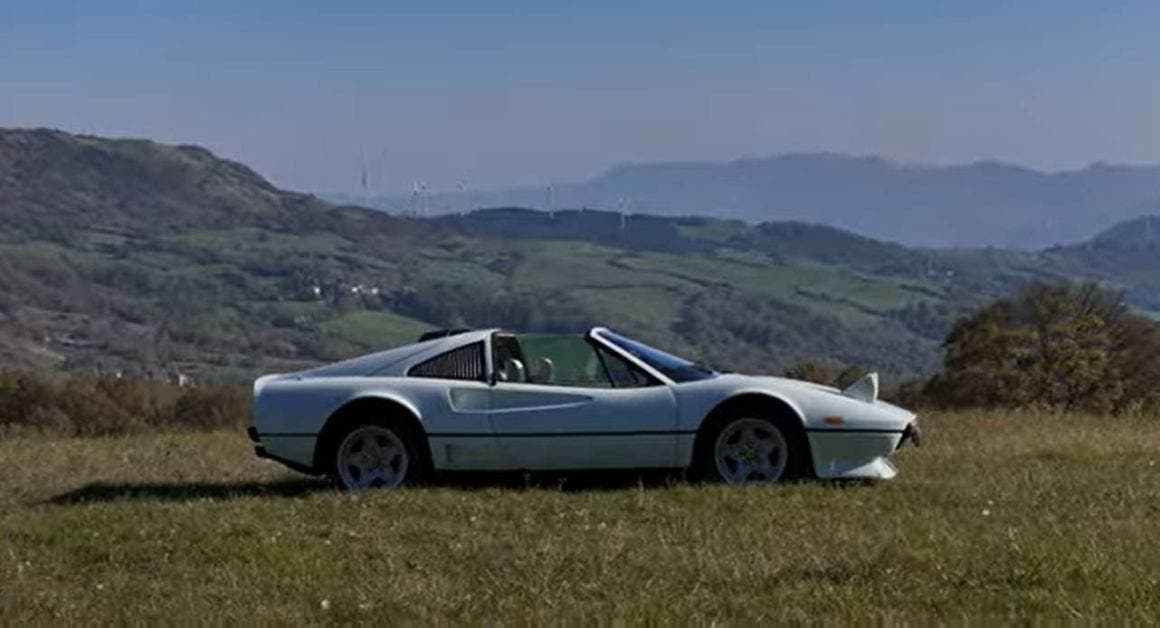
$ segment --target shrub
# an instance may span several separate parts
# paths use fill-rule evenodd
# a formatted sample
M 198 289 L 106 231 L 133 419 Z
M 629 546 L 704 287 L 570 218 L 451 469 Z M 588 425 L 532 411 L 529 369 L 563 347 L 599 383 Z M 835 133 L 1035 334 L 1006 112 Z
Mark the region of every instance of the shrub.
M 1015 407 L 1040 406 L 1069 411 L 1106 412 L 1160 406 L 1160 393 L 1155 383 L 1160 379 L 1160 325 L 1130 312 L 1120 295 L 1090 283 L 1080 285 L 1031 283 L 1009 298 L 997 300 L 955 325 L 944 343 L 944 369 L 924 386 L 924 396 L 936 405 L 954 407 Z
M 866 375 L 869 371 L 866 367 L 859 365 L 851 365 L 838 372 L 820 363 L 809 361 L 800 361 L 787 368 L 784 374 L 786 378 L 801 380 L 835 387 L 840 389 L 847 387 Z
M 111 435 L 152 431 L 180 431 L 242 428 L 248 417 L 248 391 L 242 386 L 223 384 L 183 387 L 161 381 L 59 373 L 0 372 L 0 426 L 5 433 L 26 431 L 81 436 Z
M 791 379 L 806 381 L 826 385 L 832 385 L 834 381 L 834 375 L 830 369 L 816 362 L 808 361 L 801 361 L 790 366 L 784 371 L 784 376 Z
M 172 409 L 172 422 L 181 429 L 198 430 L 210 430 L 239 425 L 248 415 L 250 398 L 247 390 L 241 386 L 217 384 L 183 389 Z

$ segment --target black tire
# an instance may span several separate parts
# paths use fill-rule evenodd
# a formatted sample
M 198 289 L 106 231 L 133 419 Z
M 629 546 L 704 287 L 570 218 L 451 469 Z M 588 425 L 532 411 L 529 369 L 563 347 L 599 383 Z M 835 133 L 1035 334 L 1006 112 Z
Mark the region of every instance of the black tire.
M 718 466 L 716 456 L 717 443 L 722 434 L 735 425 L 748 421 L 748 425 L 764 424 L 766 431 L 779 435 L 784 444 L 784 451 L 785 463 L 779 475 L 771 481 L 777 483 L 799 480 L 810 476 L 812 467 L 808 442 L 803 429 L 796 420 L 777 415 L 769 416 L 768 410 L 740 408 L 709 418 L 700 431 L 696 441 L 690 475 L 696 481 L 714 483 L 730 483 L 730 478 L 724 476 Z M 768 456 L 773 457 L 772 451 Z
M 327 475 L 337 488 L 344 490 L 361 490 L 369 488 L 398 488 L 419 485 L 429 477 L 431 465 L 424 435 L 413 428 L 405 422 L 379 418 L 360 418 L 351 420 L 338 429 L 329 434 L 327 440 L 327 462 L 325 469 Z M 353 434 L 360 431 L 366 432 L 366 428 L 385 430 L 394 435 L 405 452 L 407 464 L 399 482 L 389 484 L 385 482 L 368 486 L 353 485 L 349 480 L 351 473 L 343 473 L 340 467 L 340 451 L 347 439 Z

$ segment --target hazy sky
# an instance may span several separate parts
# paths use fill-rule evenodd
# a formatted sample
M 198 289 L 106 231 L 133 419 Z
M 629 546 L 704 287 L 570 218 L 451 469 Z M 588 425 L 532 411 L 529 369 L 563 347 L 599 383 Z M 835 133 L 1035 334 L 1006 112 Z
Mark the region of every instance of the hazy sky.
M 375 192 L 404 192 L 418 179 L 436 189 L 481 188 L 586 178 L 617 162 L 664 160 L 721 160 L 802 150 L 878 153 L 904 161 L 958 162 L 993 157 L 1051 169 L 1079 166 L 1092 161 L 1160 162 L 1160 1 L 988 1 L 826 2 L 537 1 L 375 2 L 159 1 L 155 2 L 0 0 L 0 126 L 50 126 L 72 131 L 195 143 L 249 164 L 280 185 L 303 190 L 357 192 L 365 152 Z

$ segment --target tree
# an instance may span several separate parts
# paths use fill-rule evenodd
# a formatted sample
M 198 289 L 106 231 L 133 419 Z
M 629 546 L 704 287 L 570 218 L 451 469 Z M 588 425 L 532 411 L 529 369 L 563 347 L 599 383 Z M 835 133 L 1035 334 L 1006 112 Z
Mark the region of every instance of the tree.
M 1139 405 L 1156 405 L 1160 400 L 1155 386 L 1160 376 L 1160 331 L 1156 323 L 1129 311 L 1121 295 L 1092 283 L 1053 285 L 1035 282 L 1022 288 L 1013 296 L 990 303 L 971 316 L 956 323 L 944 343 L 944 370 L 925 386 L 926 397 L 941 405 L 958 406 L 1013 407 L 1039 405 L 1065 410 L 1100 412 L 1121 411 Z

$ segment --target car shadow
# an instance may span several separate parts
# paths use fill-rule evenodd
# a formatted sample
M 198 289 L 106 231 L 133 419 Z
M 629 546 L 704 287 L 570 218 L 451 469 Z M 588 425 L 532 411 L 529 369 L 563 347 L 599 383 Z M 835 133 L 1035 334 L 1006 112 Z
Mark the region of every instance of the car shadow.
M 260 497 L 289 498 L 302 497 L 317 493 L 336 491 L 333 484 L 321 478 L 302 478 L 267 481 L 227 482 L 147 482 L 141 483 L 121 482 L 115 483 L 97 482 L 48 498 L 45 503 L 63 505 L 118 501 L 171 501 L 224 500 Z M 522 473 L 516 472 L 472 473 L 443 473 L 423 485 L 427 488 L 446 488 L 468 491 L 494 489 L 519 490 L 552 490 L 569 493 L 634 489 L 666 489 L 685 481 L 680 474 L 648 471 L 613 472 L 609 470 L 565 473 Z
M 330 484 L 319 479 L 308 478 L 280 480 L 265 482 L 180 482 L 112 483 L 96 482 L 49 498 L 46 503 L 62 505 L 117 501 L 164 501 L 225 500 L 254 497 L 299 497 L 318 492 L 334 490 Z

